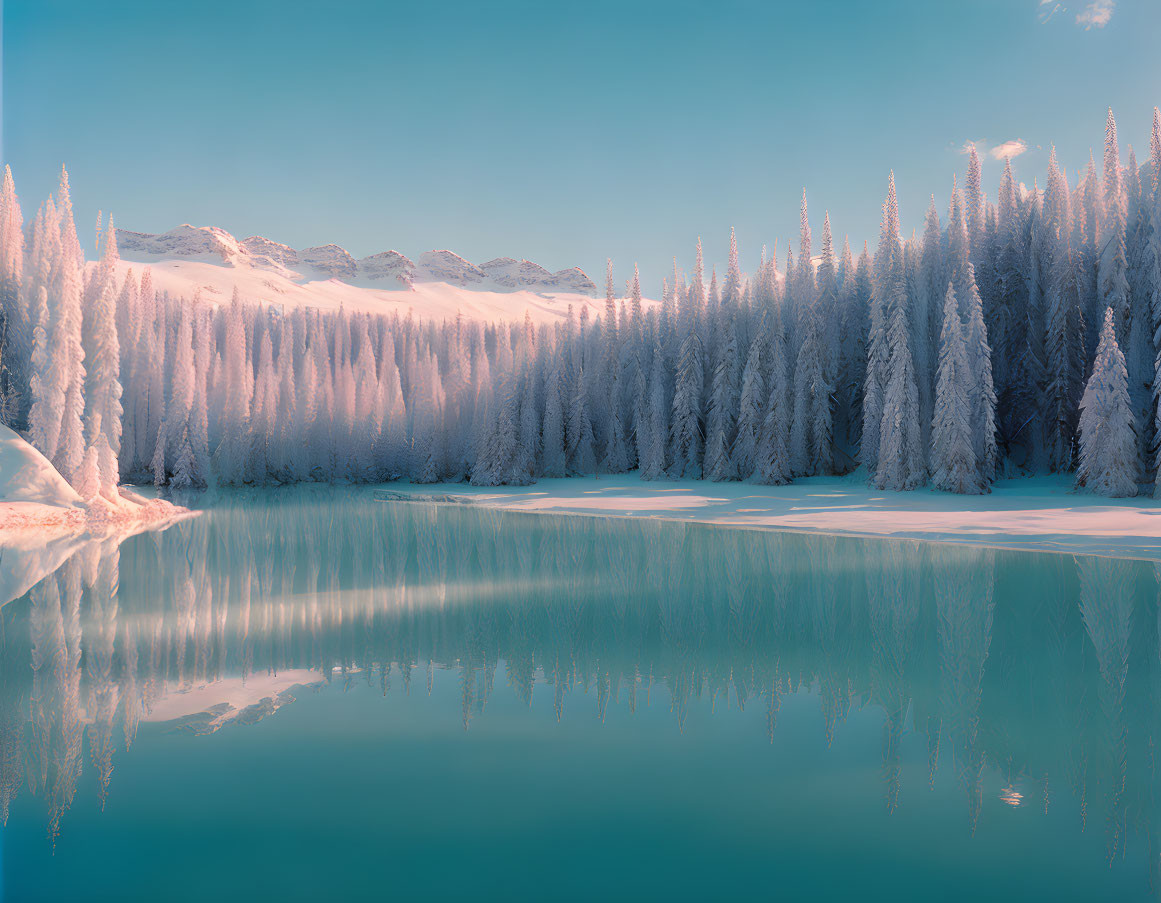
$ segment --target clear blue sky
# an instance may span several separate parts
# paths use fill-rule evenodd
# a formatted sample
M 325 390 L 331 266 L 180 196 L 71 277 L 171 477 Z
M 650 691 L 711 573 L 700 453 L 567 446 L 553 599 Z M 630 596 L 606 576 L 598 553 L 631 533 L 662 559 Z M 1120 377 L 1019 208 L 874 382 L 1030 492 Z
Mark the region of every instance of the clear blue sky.
M 896 170 L 904 227 L 919 229 L 930 192 L 945 211 L 953 172 L 964 171 L 963 142 L 1024 141 L 1029 149 L 1014 161 L 1018 179 L 1042 178 L 1052 141 L 1071 173 L 1102 140 L 1106 105 L 1118 115 L 1122 143 L 1147 151 L 1151 111 L 1161 100 L 1161 4 L 1157 0 L 898 2 L 495 2 L 422 2 L 219 0 L 5 0 L 3 7 L 3 152 L 27 209 L 51 191 L 61 161 L 70 167 L 81 228 L 89 233 L 98 208 L 115 212 L 119 226 L 157 232 L 183 222 L 218 225 L 242 237 L 256 233 L 299 247 L 336 241 L 357 257 L 392 247 L 413 256 L 432 247 L 448 247 L 477 262 L 501 255 L 524 256 L 554 269 L 580 264 L 600 283 L 605 256 L 613 256 L 619 284 L 640 260 L 647 291 L 655 295 L 673 254 L 688 268 L 697 235 L 704 236 L 708 263 L 724 262 L 730 225 L 737 227 L 744 268 L 751 271 L 762 244 L 797 237 L 799 194 L 807 187 L 817 241 L 826 208 L 839 235 L 874 240 L 888 172 Z M 1002 164 L 988 158 L 985 185 L 993 195 Z

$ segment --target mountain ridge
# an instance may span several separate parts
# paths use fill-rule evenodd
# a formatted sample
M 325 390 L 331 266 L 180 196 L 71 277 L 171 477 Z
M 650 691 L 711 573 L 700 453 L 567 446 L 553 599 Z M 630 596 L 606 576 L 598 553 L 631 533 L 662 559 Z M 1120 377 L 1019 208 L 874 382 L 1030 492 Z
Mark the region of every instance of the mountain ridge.
M 384 289 L 408 290 L 418 283 L 440 283 L 487 291 L 524 290 L 567 293 L 596 297 L 597 287 L 584 271 L 575 267 L 554 272 L 526 259 L 498 257 L 477 266 L 449 249 L 435 249 L 424 252 L 414 261 L 397 250 L 382 251 L 357 260 L 345 249 L 334 243 L 299 249 L 256 235 L 241 239 L 218 227 L 183 224 L 163 233 L 146 233 L 117 228 L 116 233 L 119 251 L 124 259 L 147 263 L 157 260 L 193 260 L 221 265 L 269 270 L 288 278 L 309 280 L 319 277 Z

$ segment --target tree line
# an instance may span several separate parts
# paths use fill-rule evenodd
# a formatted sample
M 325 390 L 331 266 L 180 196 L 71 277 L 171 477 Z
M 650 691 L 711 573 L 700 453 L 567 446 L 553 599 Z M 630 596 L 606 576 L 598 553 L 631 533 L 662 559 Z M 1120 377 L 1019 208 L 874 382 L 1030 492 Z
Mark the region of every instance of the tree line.
M 530 483 L 539 478 L 638 471 L 645 480 L 696 478 L 778 484 L 799 477 L 863 471 L 877 489 L 908 490 L 927 484 L 952 492 L 982 493 L 1000 476 L 1074 472 L 1078 488 L 1108 495 L 1132 495 L 1155 482 L 1158 459 L 1158 352 L 1161 342 L 1161 114 L 1154 110 L 1149 162 L 1139 168 L 1132 147 L 1124 166 L 1110 109 L 1100 175 L 1093 157 L 1072 184 L 1052 151 L 1045 186 L 1017 184 L 1008 161 L 993 202 L 983 193 L 980 157 L 972 147 L 965 181 L 954 185 L 945 222 L 932 199 L 921 234 L 903 238 L 893 176 L 889 180 L 876 252 L 836 249 L 828 214 L 816 254 L 804 191 L 797 255 L 788 247 L 782 266 L 764 251 L 754 274 L 744 276 L 732 233 L 726 277 L 706 279 L 699 239 L 692 273 L 674 266 L 657 303 L 644 301 L 637 272 L 621 297 L 608 268 L 604 314 L 590 318 L 587 305 L 555 323 L 449 321 L 292 307 L 236 295 L 227 305 L 155 291 L 148 271 L 120 276 L 115 229 L 98 221 L 98 261 L 86 265 L 73 218 L 67 173 L 26 230 L 10 171 L 0 190 L 1 412 L 6 423 L 25 434 L 88 499 L 115 494 L 117 481 L 147 479 L 177 487 L 292 481 L 469 481 L 485 485 Z

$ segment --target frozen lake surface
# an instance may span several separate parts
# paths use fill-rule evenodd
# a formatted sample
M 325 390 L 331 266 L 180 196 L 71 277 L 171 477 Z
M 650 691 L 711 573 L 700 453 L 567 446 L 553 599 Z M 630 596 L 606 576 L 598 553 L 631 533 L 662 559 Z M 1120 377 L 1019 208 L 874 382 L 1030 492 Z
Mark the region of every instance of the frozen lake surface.
M 1161 802 L 1154 759 L 1161 723 L 1158 581 L 1153 561 L 755 530 L 646 519 L 585 518 L 373 499 L 364 491 L 303 487 L 219 495 L 204 515 L 121 542 L 78 544 L 56 570 L 0 609 L 0 900 L 454 898 L 552 899 L 780 897 L 784 899 L 1147 900 L 1159 893 Z M 19 560 L 0 554 L 0 572 Z

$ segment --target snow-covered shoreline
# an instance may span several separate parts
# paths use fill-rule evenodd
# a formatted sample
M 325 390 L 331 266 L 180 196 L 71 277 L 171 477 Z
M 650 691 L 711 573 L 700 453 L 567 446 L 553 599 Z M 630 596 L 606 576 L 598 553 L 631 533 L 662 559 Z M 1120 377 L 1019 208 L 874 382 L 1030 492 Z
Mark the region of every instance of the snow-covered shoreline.
M 0 426 L 0 606 L 19 596 L 56 568 L 84 543 L 95 541 L 122 540 L 140 532 L 161 528 L 196 513 L 159 498 L 148 498 L 123 486 L 85 501 L 40 452 L 7 427 Z
M 391 489 L 421 498 L 437 493 L 480 506 L 520 512 L 657 519 L 737 528 L 766 529 L 965 544 L 1019 550 L 1161 560 L 1161 502 L 1151 498 L 1109 499 L 1074 492 L 1069 477 L 1039 477 L 998 481 L 990 495 L 962 496 L 925 489 L 902 493 L 877 491 L 858 476 L 806 478 L 784 486 L 759 486 L 740 483 L 698 481 L 646 482 L 631 474 L 598 478 L 545 479 L 529 487 L 395 486 Z
M 125 487 L 99 494 L 86 502 L 64 479 L 40 452 L 8 427 L 0 425 L 0 545 L 12 545 L 12 534 L 30 532 L 44 536 L 53 534 L 90 533 L 98 536 L 108 532 L 120 532 L 129 527 L 162 524 L 191 513 L 162 499 L 145 497 Z

